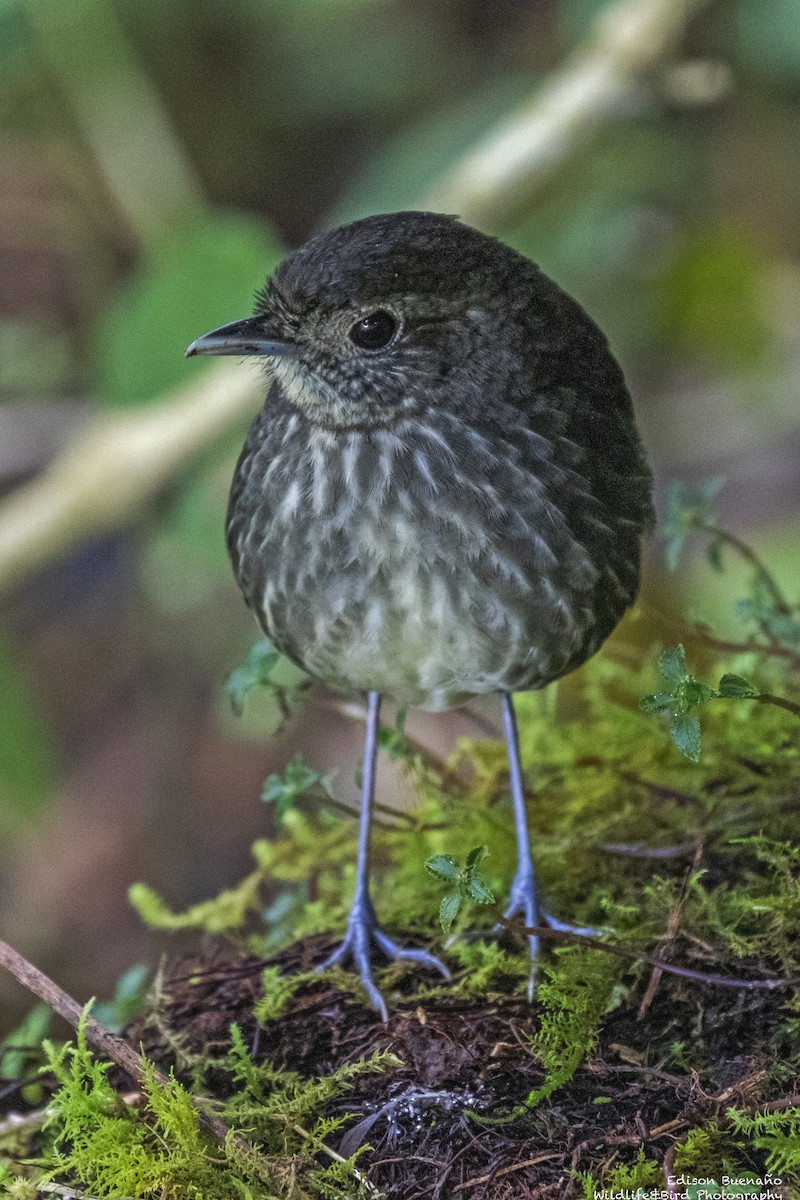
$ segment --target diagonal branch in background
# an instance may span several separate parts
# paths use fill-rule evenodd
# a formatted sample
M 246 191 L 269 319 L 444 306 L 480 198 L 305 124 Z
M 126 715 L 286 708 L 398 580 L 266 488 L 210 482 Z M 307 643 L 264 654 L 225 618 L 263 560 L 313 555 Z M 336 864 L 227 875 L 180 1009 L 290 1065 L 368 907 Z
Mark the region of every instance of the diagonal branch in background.
M 187 387 L 144 409 L 94 420 L 39 478 L 17 490 L 0 504 L 0 590 L 7 589 L 88 538 L 129 523 L 154 496 L 237 423 L 251 417 L 264 390 L 261 377 L 223 363 L 204 372 Z
M 253 413 L 264 388 L 259 379 L 230 364 L 221 364 L 180 391 L 154 405 L 120 418 L 96 420 L 42 475 L 0 503 L 0 593 L 85 540 L 130 522 L 165 485 L 241 420 Z M 559 166 L 629 102 L 641 80 L 670 53 L 690 20 L 709 0 L 617 0 L 602 11 L 583 45 L 535 96 L 497 128 L 446 175 L 421 205 L 458 214 L 480 226 L 492 225 L 535 194 Z
M 652 72 L 674 47 L 692 17 L 708 4 L 708 0 L 619 0 L 601 11 L 587 38 L 566 63 L 529 101 L 498 124 L 484 141 L 444 176 L 427 198 L 425 205 L 435 210 L 458 213 L 466 222 L 482 226 L 495 226 L 518 210 L 601 126 L 627 110 L 638 93 L 642 79 Z

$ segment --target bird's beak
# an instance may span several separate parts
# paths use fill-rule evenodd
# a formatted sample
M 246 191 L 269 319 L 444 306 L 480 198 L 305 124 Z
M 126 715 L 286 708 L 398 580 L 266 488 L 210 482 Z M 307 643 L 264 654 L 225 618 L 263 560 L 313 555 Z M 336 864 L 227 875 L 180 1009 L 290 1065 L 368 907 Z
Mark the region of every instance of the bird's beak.
M 258 315 L 253 317 L 230 323 L 203 335 L 191 343 L 184 353 L 186 357 L 198 355 L 227 356 L 245 356 L 249 355 L 270 357 L 294 355 L 298 349 L 290 343 L 278 337 L 273 336 L 274 330 L 268 317 Z

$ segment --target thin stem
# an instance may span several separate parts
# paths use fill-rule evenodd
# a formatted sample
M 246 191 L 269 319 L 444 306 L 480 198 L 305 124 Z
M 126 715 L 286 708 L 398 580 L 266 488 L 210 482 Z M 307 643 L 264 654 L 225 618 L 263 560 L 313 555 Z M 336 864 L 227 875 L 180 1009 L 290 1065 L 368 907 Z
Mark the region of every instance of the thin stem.
M 758 577 L 771 595 L 776 611 L 784 615 L 790 615 L 792 608 L 773 575 L 753 549 L 746 543 L 730 532 L 710 522 L 699 520 L 692 523 L 692 527 L 698 531 L 703 532 L 728 545 L 753 567 Z
M 766 693 L 761 693 L 756 697 L 752 697 L 761 703 L 772 705 L 783 709 L 800 718 L 800 704 L 785 698 Z
M 531 927 L 518 924 L 516 921 L 500 917 L 499 924 L 518 935 L 536 936 L 548 939 L 579 944 L 611 954 L 629 961 L 644 963 L 662 970 L 703 984 L 746 990 L 774 990 L 800 987 L 800 976 L 793 977 L 746 980 L 734 977 L 696 971 L 689 968 L 681 967 L 652 955 L 631 950 L 586 935 L 537 926 Z
M 148 1075 L 143 1066 L 144 1056 L 136 1053 L 132 1047 L 120 1037 L 108 1031 L 93 1017 L 84 1015 L 84 1011 L 75 999 L 6 942 L 0 939 L 0 966 L 6 969 L 28 990 L 45 1002 L 60 1016 L 76 1029 L 82 1027 L 88 1042 L 124 1070 L 140 1085 L 147 1083 Z M 198 1114 L 200 1125 L 220 1146 L 225 1147 L 230 1134 L 228 1126 L 217 1117 L 206 1111 L 195 1097 L 189 1097 Z M 233 1141 L 251 1157 L 255 1154 L 265 1171 L 265 1179 L 271 1178 L 271 1170 L 268 1163 L 252 1145 L 237 1136 Z M 159 1086 L 168 1086 L 171 1080 L 153 1064 L 152 1077 Z

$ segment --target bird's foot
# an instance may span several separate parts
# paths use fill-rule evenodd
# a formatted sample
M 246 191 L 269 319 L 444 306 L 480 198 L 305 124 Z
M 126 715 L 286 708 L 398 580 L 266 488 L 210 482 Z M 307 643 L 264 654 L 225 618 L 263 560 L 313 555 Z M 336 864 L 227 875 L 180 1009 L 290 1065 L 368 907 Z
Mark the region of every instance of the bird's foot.
M 509 903 L 504 913 L 504 919 L 508 921 L 521 915 L 526 927 L 546 927 L 558 932 L 566 932 L 585 937 L 598 937 L 601 931 L 593 927 L 576 925 L 560 920 L 540 905 L 535 878 L 532 871 L 517 872 L 512 882 L 509 898 Z M 538 934 L 527 934 L 531 964 L 528 986 L 528 999 L 532 1000 L 535 987 L 540 947 L 540 938 Z M 506 926 L 498 924 L 493 932 L 501 933 L 506 931 Z
M 346 933 L 342 943 L 315 969 L 320 972 L 340 963 L 343 959 L 350 957 L 372 1006 L 376 1009 L 385 1024 L 388 1020 L 388 1012 L 383 996 L 373 981 L 371 965 L 371 942 L 375 943 L 389 958 L 413 962 L 439 971 L 446 979 L 450 978 L 450 971 L 436 956 L 425 950 L 401 947 L 380 929 L 372 901 L 367 897 L 360 900 L 354 900 L 348 918 Z

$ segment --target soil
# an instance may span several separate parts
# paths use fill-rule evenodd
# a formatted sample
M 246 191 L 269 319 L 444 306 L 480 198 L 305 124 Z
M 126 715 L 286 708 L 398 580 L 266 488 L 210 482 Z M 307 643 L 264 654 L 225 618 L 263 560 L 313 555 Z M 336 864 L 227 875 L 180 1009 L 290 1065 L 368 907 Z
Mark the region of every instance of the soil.
M 167 977 L 159 1019 L 143 1018 L 130 1035 L 161 1066 L 179 1066 L 169 1044 L 177 1033 L 185 1049 L 208 1056 L 218 1055 L 230 1045 L 229 1025 L 236 1021 L 257 1062 L 266 1060 L 307 1077 L 329 1074 L 338 1067 L 380 1049 L 391 1049 L 403 1065 L 358 1078 L 353 1091 L 328 1103 L 326 1114 L 350 1116 L 330 1144 L 345 1156 L 364 1144 L 371 1146 L 359 1159 L 359 1169 L 391 1200 L 524 1200 L 563 1200 L 583 1193 L 577 1172 L 590 1172 L 598 1179 L 609 1166 L 635 1161 L 640 1147 L 659 1162 L 690 1129 L 722 1113 L 727 1106 L 763 1104 L 766 1061 L 759 1053 L 779 1020 L 780 998 L 774 994 L 695 986 L 688 990 L 664 976 L 642 1020 L 636 1012 L 648 979 L 645 975 L 634 999 L 607 1017 L 596 1056 L 551 1098 L 517 1116 L 513 1112 L 544 1079 L 544 1072 L 529 1051 L 528 1039 L 537 1026 L 536 1008 L 517 995 L 422 1000 L 402 991 L 416 982 L 410 973 L 389 997 L 390 1019 L 385 1027 L 370 1009 L 323 977 L 301 986 L 281 1016 L 259 1027 L 251 1012 L 260 994 L 264 960 L 251 956 L 236 957 L 228 947 L 176 966 Z M 702 1072 L 666 1070 L 663 1048 L 681 1040 L 688 1030 L 701 1034 L 707 1065 Z M 331 948 L 319 937 L 297 943 L 269 962 L 287 972 L 310 969 Z M 230 1091 L 230 1079 L 219 1071 L 208 1080 L 209 1091 L 223 1098 Z M 750 1170 L 763 1170 L 763 1163 L 751 1161 Z

